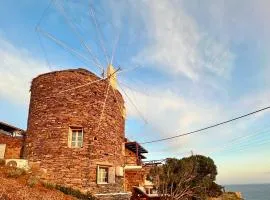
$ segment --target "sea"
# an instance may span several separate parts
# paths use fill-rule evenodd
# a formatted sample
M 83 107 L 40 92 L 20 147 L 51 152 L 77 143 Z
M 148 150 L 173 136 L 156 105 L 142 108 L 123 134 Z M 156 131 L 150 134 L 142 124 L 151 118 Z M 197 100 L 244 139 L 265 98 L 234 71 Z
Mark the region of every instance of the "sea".
M 225 187 L 226 191 L 228 191 L 241 192 L 243 196 L 244 200 L 270 200 L 270 184 L 248 184 L 244 185 L 226 185 Z

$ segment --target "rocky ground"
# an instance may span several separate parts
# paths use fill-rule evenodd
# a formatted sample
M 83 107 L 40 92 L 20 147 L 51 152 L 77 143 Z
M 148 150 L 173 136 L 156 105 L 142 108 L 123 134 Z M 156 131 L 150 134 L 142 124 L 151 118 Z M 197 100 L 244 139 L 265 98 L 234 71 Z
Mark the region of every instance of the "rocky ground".
M 238 193 L 231 192 L 227 192 L 225 193 L 221 196 L 217 198 L 210 198 L 207 200 L 242 200 L 244 199 L 240 198 Z

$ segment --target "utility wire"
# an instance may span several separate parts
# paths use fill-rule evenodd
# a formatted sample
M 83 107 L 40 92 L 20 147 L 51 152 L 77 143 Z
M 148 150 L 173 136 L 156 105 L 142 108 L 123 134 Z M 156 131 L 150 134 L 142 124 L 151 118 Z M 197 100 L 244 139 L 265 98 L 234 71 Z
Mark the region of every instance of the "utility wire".
M 257 145 L 262 145 L 266 144 L 270 142 L 270 139 L 266 138 L 257 138 L 257 139 L 249 141 L 239 141 L 242 142 L 249 142 L 247 143 L 241 144 L 235 148 L 235 147 L 230 148 L 228 149 L 224 148 L 222 149 L 218 149 L 214 151 L 206 152 L 206 154 L 212 154 L 226 152 L 236 152 L 244 150 L 250 148 L 254 148 L 259 146 Z M 269 133 L 269 127 L 266 132 L 265 130 L 262 132 L 258 132 L 248 135 L 235 138 L 232 140 L 230 141 L 232 142 L 234 141 L 243 139 L 243 138 L 255 136 L 260 134 Z M 144 163 L 149 163 L 157 161 L 163 161 L 167 159 L 165 158 L 163 159 L 153 160 L 149 160 Z M 190 152 L 191 151 L 187 151 L 180 154 L 186 154 Z M 228 143 L 224 144 L 226 145 L 230 144 Z M 228 147 L 227 145 L 226 147 Z M 230 145 L 229 147 L 231 147 Z M 257 146 L 254 146 L 255 145 Z
M 226 151 L 230 150 L 229 151 L 244 145 L 248 145 L 253 144 L 260 141 L 263 139 L 269 139 L 267 138 L 263 138 L 265 133 L 269 133 L 270 129 L 269 125 L 267 128 L 259 129 L 257 129 L 245 135 L 238 137 L 232 139 L 227 142 L 221 147 L 218 146 L 218 148 L 212 148 L 205 152 L 204 149 L 197 150 L 201 152 L 202 150 L 204 153 L 205 154 L 212 154 Z M 260 138 L 253 138 L 257 136 Z M 235 146 L 236 145 L 238 146 Z
M 268 139 L 269 140 L 259 141 L 261 143 L 254 143 L 251 145 L 244 145 L 243 147 L 243 144 L 240 148 L 236 149 L 231 149 L 227 151 L 223 151 L 227 153 L 232 153 L 241 152 L 248 149 L 252 149 L 264 146 L 265 145 L 270 143 L 270 140 Z
M 270 108 L 270 106 L 263 108 L 249 113 L 244 115 L 242 115 L 238 117 L 225 121 L 203 128 L 193 131 L 182 134 L 181 134 L 174 136 L 164 138 L 156 140 L 148 141 L 140 143 L 142 144 L 146 144 L 159 142 L 169 140 L 176 138 L 185 136 L 193 134 L 199 132 L 216 127 L 222 125 L 229 123 L 233 121 L 235 121 L 239 119 L 244 118 L 251 115 L 264 111 Z
M 270 141 L 270 138 L 266 137 L 260 137 L 258 138 L 253 138 L 253 140 L 249 140 L 245 141 L 245 140 L 238 144 L 234 144 L 233 146 L 229 146 L 229 148 L 225 148 L 221 149 L 220 150 L 215 152 L 210 152 L 212 153 L 216 153 L 229 152 L 233 151 L 238 150 L 244 147 L 253 147 L 255 145 L 259 145 L 261 142 Z M 268 134 L 270 133 L 269 130 L 264 132 L 260 133 L 262 134 L 266 134 L 264 133 Z
M 209 154 L 226 151 L 232 149 L 234 149 L 236 146 L 237 144 L 237 147 L 243 145 L 250 144 L 254 141 L 257 141 L 259 139 L 264 139 L 259 137 L 262 136 L 264 137 L 265 136 L 261 134 L 269 133 L 270 129 L 269 127 L 266 128 L 254 131 L 250 134 L 241 136 L 233 139 L 227 142 L 221 147 L 215 148 L 208 151 L 207 154 Z M 258 137 L 260 138 L 255 138 L 254 140 L 254 137 Z
M 259 130 L 254 133 L 247 135 L 242 136 L 229 141 L 229 142 L 224 145 L 221 149 L 222 150 L 223 150 L 229 147 L 233 147 L 235 145 L 240 145 L 244 143 L 252 142 L 253 141 L 259 139 L 259 136 L 263 136 L 262 134 L 268 133 L 270 130 L 268 126 L 266 129 Z M 254 138 L 255 136 L 255 139 Z

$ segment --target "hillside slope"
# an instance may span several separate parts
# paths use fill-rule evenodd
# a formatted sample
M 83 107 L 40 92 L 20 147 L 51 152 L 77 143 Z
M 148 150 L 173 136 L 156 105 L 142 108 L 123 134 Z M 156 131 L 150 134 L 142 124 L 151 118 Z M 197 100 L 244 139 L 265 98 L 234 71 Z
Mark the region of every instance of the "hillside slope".
M 1 166 L 0 169 L 0 200 L 75 200 L 76 198 L 66 195 L 59 191 L 45 188 L 45 187 L 40 184 L 35 184 L 34 178 L 32 181 L 31 179 L 31 175 L 29 174 L 15 174 L 18 173 L 13 171 L 8 168 Z

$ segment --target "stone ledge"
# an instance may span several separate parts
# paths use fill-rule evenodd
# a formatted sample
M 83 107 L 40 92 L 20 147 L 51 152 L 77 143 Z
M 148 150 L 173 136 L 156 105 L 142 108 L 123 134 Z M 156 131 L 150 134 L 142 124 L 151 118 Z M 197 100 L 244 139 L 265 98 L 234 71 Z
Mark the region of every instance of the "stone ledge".
M 101 194 L 95 194 L 94 196 L 99 200 L 130 200 L 132 194 L 130 193 L 103 193 Z

